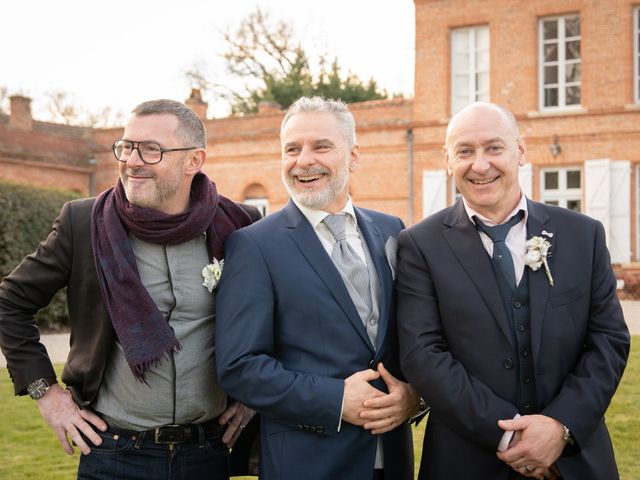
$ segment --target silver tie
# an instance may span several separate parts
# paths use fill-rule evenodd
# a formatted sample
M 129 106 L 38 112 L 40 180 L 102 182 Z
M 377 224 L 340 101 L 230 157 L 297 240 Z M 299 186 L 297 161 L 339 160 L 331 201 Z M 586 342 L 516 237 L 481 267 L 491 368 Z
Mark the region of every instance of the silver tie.
M 346 239 L 345 227 L 346 215 L 328 215 L 322 220 L 332 234 L 336 242 L 332 251 L 331 257 L 335 265 L 341 273 L 344 280 L 350 282 L 361 299 L 371 308 L 371 296 L 369 278 L 369 272 L 365 263 L 348 243 Z

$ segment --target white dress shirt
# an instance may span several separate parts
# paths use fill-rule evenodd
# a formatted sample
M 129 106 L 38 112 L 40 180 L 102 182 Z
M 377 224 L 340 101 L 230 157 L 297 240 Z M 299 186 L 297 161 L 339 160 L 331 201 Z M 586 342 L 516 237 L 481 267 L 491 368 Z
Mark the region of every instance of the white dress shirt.
M 507 223 L 520 209 L 525 212 L 523 219 L 511 228 L 506 238 L 505 243 L 510 250 L 514 265 L 516 284 L 519 284 L 524 272 L 526 249 L 526 235 L 527 237 L 526 225 L 528 214 L 526 196 L 522 193 L 520 200 L 516 207 L 506 218 L 502 223 Z M 495 226 L 497 224 L 471 208 L 463 197 L 464 207 L 469 218 L 475 224 L 473 217 L 476 216 L 487 226 Z M 493 254 L 493 242 L 490 237 L 480 230 L 479 233 L 483 245 L 491 258 Z

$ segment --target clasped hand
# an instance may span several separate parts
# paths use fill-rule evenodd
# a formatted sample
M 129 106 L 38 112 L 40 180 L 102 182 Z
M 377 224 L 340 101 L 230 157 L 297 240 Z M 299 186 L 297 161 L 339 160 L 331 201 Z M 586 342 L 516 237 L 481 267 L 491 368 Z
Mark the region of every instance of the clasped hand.
M 419 398 L 412 386 L 397 379 L 387 371 L 383 364 L 379 362 L 377 370 L 368 369 L 356 373 L 345 379 L 344 402 L 342 419 L 355 425 L 361 426 L 376 435 L 390 431 L 418 412 L 419 404 Z M 384 393 L 368 383 L 381 377 L 386 385 L 389 393 Z
M 514 420 L 500 420 L 497 426 L 506 431 L 511 430 L 515 432 L 512 442 L 506 451 L 497 453 L 498 458 L 505 462 L 521 475 L 538 479 L 554 480 L 559 477 L 560 473 L 555 463 L 563 451 L 565 444 L 563 437 L 564 429 L 561 423 L 550 417 L 542 415 L 526 415 Z

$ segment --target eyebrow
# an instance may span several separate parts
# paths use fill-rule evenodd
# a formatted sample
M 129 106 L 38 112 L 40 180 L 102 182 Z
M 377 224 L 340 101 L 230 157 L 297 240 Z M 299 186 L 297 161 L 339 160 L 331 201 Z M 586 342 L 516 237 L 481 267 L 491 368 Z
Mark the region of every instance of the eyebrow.
M 487 145 L 495 143 L 506 143 L 506 140 L 500 137 L 494 137 L 482 142 L 482 145 Z M 462 141 L 460 142 L 456 142 L 453 146 L 453 148 L 458 148 L 462 146 L 472 146 L 473 142 L 466 141 Z

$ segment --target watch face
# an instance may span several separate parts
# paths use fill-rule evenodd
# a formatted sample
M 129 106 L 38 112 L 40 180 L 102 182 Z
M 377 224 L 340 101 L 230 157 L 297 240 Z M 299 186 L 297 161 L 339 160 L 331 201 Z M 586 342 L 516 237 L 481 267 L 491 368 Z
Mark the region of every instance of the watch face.
M 38 379 L 27 386 L 27 391 L 31 398 L 36 399 L 36 400 L 42 398 L 46 392 L 49 386 L 44 379 Z

